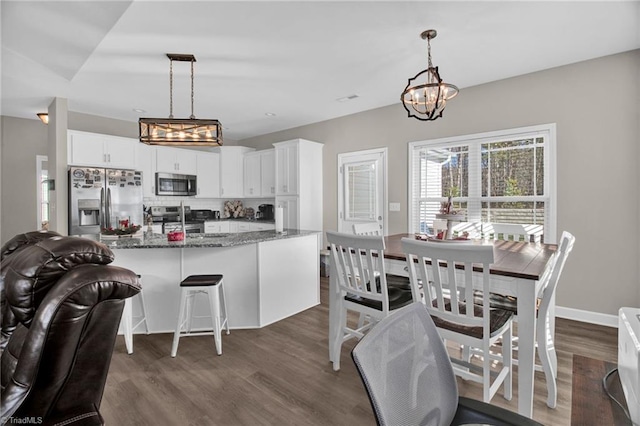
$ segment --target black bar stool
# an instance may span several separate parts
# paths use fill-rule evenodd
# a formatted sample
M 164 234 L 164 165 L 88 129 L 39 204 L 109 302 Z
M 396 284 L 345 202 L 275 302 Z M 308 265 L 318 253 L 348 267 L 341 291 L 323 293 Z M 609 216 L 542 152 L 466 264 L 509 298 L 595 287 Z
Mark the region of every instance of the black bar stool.
M 229 334 L 229 329 L 226 303 L 223 285 L 223 275 L 193 275 L 189 276 L 180 283 L 181 291 L 180 304 L 177 324 L 174 336 L 171 353 L 171 357 L 176 357 L 180 337 L 213 335 L 215 343 L 217 354 L 221 355 L 222 351 L 221 331 L 223 327 L 226 329 L 226 334 Z M 213 326 L 213 331 L 191 331 L 192 319 L 204 317 L 202 316 L 193 316 L 193 305 L 195 296 L 200 293 L 204 293 L 208 295 Z M 186 324 L 186 330 L 182 329 Z

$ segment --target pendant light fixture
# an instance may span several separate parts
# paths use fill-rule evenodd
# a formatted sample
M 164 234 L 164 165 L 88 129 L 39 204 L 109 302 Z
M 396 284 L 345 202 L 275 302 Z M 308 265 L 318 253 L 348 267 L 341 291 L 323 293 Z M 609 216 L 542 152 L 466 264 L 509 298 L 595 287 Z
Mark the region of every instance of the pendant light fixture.
M 427 40 L 428 50 L 428 68 L 422 71 L 412 78 L 408 79 L 408 83 L 401 95 L 401 101 L 409 116 L 424 121 L 431 121 L 441 117 L 447 101 L 457 95 L 459 90 L 456 86 L 443 82 L 438 71 L 438 67 L 432 66 L 430 40 L 437 36 L 436 30 L 430 29 L 421 33 L 421 38 Z
M 194 112 L 194 64 L 196 60 L 193 54 L 166 54 L 170 61 L 170 111 L 169 118 L 139 118 L 139 127 L 140 142 L 151 145 L 196 146 L 219 146 L 223 145 L 222 127 L 219 121 L 214 119 L 196 119 Z M 173 61 L 191 62 L 191 116 L 187 119 L 177 119 L 173 117 Z

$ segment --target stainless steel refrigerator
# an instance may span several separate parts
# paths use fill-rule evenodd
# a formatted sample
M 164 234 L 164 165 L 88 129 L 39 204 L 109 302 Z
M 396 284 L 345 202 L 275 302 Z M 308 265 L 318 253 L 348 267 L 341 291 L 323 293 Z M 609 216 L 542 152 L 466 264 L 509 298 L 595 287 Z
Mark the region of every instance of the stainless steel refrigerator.
M 143 225 L 143 205 L 142 172 L 133 170 L 110 169 L 74 166 L 69 168 L 69 235 L 99 234 L 102 228 L 116 228 L 119 220 L 129 219 L 134 225 Z

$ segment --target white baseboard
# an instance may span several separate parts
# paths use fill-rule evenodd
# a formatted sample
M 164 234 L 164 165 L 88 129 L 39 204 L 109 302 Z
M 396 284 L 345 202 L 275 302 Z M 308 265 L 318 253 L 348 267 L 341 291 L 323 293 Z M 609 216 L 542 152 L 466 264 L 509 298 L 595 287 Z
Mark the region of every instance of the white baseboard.
M 618 328 L 618 316 L 616 315 L 605 314 L 566 307 L 556 306 L 555 311 L 557 317 L 578 321 L 589 323 Z

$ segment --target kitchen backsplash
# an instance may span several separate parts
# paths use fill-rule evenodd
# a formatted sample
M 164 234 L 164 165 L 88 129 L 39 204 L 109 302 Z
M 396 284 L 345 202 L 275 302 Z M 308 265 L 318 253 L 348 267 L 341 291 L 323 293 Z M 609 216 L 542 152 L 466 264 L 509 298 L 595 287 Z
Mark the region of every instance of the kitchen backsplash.
M 203 209 L 223 211 L 224 207 L 224 202 L 229 199 L 203 199 L 190 197 L 162 196 L 157 197 L 149 198 L 144 198 L 144 205 L 149 206 L 175 206 L 180 205 L 180 201 L 184 201 L 184 205 L 188 206 L 192 209 Z M 232 200 L 241 199 L 245 208 L 250 207 L 257 211 L 259 205 L 267 203 L 270 204 L 274 204 L 275 200 L 274 198 L 255 199 L 253 198 L 235 198 Z

